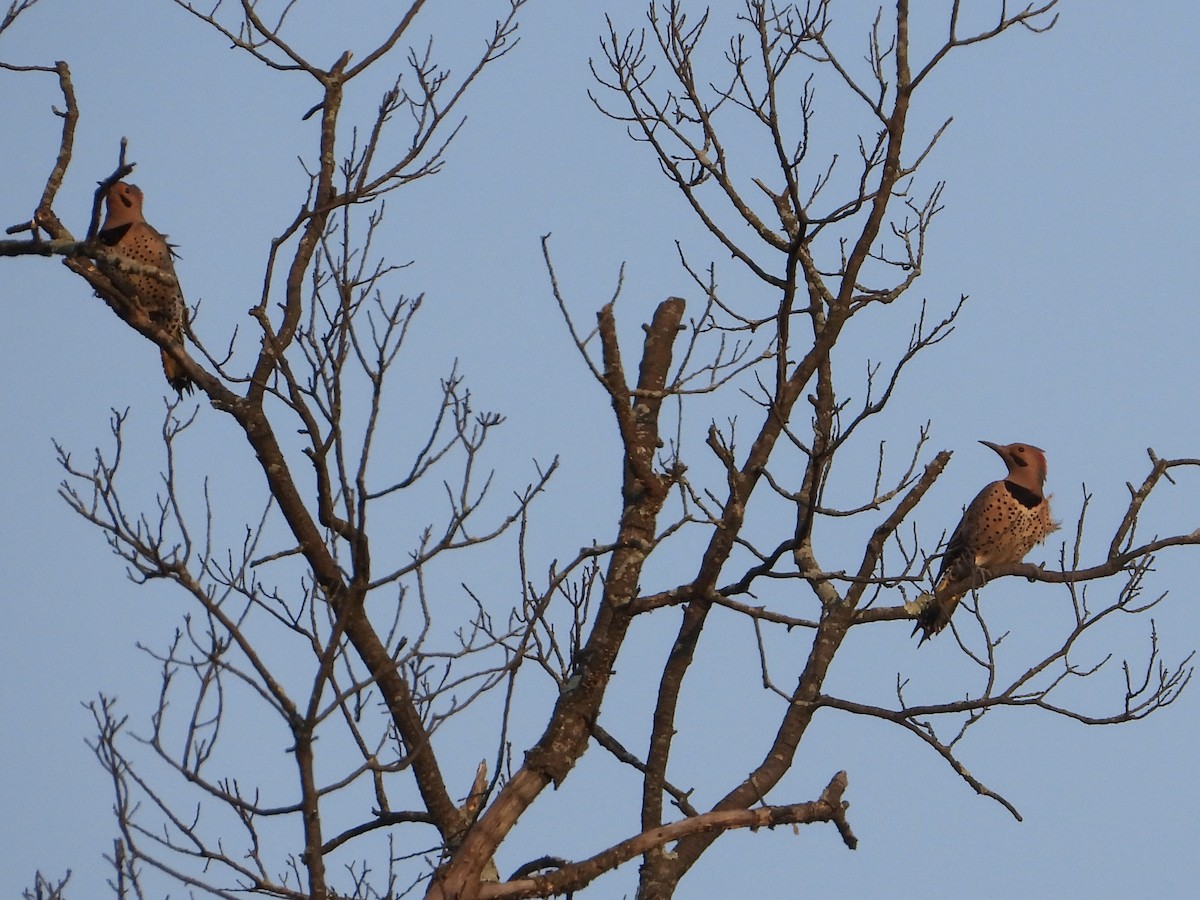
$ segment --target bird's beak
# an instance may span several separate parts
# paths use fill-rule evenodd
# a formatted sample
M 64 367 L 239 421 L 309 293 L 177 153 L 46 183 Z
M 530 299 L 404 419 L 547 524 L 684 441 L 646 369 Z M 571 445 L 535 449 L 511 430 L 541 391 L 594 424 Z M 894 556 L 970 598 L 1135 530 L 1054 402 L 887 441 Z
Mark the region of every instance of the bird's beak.
M 981 440 L 978 442 L 991 449 L 1007 461 L 1007 458 L 1005 452 L 1005 448 L 1001 445 L 985 440 Z

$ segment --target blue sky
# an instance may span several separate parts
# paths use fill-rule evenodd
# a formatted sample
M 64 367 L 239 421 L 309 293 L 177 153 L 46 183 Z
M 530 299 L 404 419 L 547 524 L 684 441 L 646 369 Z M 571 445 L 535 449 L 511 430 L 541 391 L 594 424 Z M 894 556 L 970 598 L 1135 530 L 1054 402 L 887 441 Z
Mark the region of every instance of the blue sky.
M 1196 414 L 1196 222 L 1200 8 L 1176 1 L 1139 14 L 1122 2 L 1065 3 L 1058 28 L 1040 38 L 1020 31 L 949 57 L 913 110 L 912 136 L 955 118 L 923 170 L 923 186 L 947 182 L 922 277 L 901 308 L 847 336 L 847 356 L 894 351 L 920 298 L 945 311 L 963 292 L 972 296 L 953 336 L 916 362 L 873 436 L 906 447 L 919 424 L 932 422 L 931 450 L 954 449 L 954 460 L 916 515 L 924 535 L 948 528 L 980 485 L 998 476 L 996 459 L 975 440 L 1029 441 L 1046 449 L 1057 516 L 1071 528 L 1085 487 L 1093 496 L 1087 547 L 1098 553 L 1154 448 L 1161 457 L 1200 456 Z M 456 357 L 480 407 L 507 415 L 489 457 L 506 492 L 522 486 L 540 462 L 559 454 L 563 467 L 534 523 L 543 563 L 611 533 L 620 475 L 608 406 L 577 357 L 551 298 L 538 239 L 547 232 L 571 310 L 584 322 L 609 298 L 623 262 L 622 333 L 631 347 L 658 300 L 675 293 L 699 303 L 673 248 L 677 239 L 736 286 L 742 274 L 705 237 L 649 158 L 586 101 L 606 5 L 622 27 L 642 24 L 641 3 L 561 4 L 533 0 L 521 18 L 521 43 L 478 84 L 444 173 L 389 200 L 389 232 L 409 293 L 426 292 L 417 352 L 404 363 L 417 412 Z M 55 261 L 28 257 L 0 264 L 0 422 L 0 570 L 5 571 L 0 748 L 0 894 L 15 896 L 39 867 L 51 875 L 73 868 L 75 896 L 100 895 L 112 836 L 109 784 L 84 744 L 92 725 L 81 704 L 103 691 L 117 695 L 135 723 L 151 713 L 158 669 L 134 644 L 164 645 L 186 607 L 165 585 L 134 587 L 100 538 L 60 502 L 52 439 L 90 462 L 92 446 L 107 446 L 110 410 L 130 408 L 131 467 L 145 467 L 137 499 L 154 496 L 163 390 L 155 352 Z M 1103 729 L 1012 711 L 982 724 L 962 748 L 967 768 L 1022 810 L 1023 824 L 968 788 L 905 732 L 822 712 L 772 801 L 810 800 L 843 767 L 859 850 L 847 852 L 829 827 L 726 835 L 682 884 L 680 898 L 733 896 L 751 882 L 760 897 L 793 897 L 806 884 L 833 896 L 1006 897 L 1185 896 L 1195 889 L 1200 788 L 1193 753 L 1200 702 L 1192 689 L 1170 708 L 1138 724 Z M 268 242 L 294 214 L 306 179 L 295 157 L 311 150 L 313 88 L 301 74 L 267 74 L 171 3 L 128 0 L 119 5 L 45 0 L 0 38 L 0 58 L 16 64 L 70 62 L 82 111 L 75 156 L 57 211 L 81 235 L 95 182 L 112 171 L 118 138 L 128 136 L 149 220 L 180 245 L 179 275 L 190 300 L 203 300 L 199 329 L 219 347 L 257 299 Z M 702 785 L 714 769 L 725 785 L 761 755 L 779 709 L 760 691 L 752 633 L 730 616 L 700 647 L 706 670 L 684 698 L 678 780 Z M 540 853 L 582 856 L 631 833 L 636 783 L 593 748 L 565 788 L 516 831 L 502 871 Z M 0 72 L 0 144 L 7 171 L 0 206 L 5 227 L 30 215 L 58 142 L 53 78 Z M 902 626 L 850 639 L 831 676 L 831 690 L 885 693 L 901 672 L 920 690 L 951 692 L 962 671 L 946 645 L 917 649 Z M 216 412 L 203 407 L 186 465 L 195 485 L 209 471 L 236 541 L 240 495 L 259 490 L 255 467 Z M 1194 552 L 1162 557 L 1147 592 L 1172 591 L 1155 616 L 1164 656 L 1178 662 L 1200 642 Z M 635 732 L 678 615 L 666 610 L 623 654 L 605 716 Z M 366 41 L 369 14 L 317 4 L 297 21 L 297 44 L 322 62 Z M 1062 593 L 1010 579 L 983 592 L 984 602 L 1011 607 L 1009 627 L 1061 625 Z M 1186 473 L 1149 504 L 1142 536 L 1195 529 L 1200 478 Z M 431 12 L 427 26 L 452 59 L 478 46 L 497 5 L 473 1 L 482 21 Z M 1137 658 L 1148 642 L 1148 622 L 1129 619 L 1104 630 L 1088 651 Z M 817 128 L 847 129 L 847 100 L 819 94 Z M 587 893 L 620 897 L 637 883 L 632 863 Z M 838 34 L 852 55 L 864 41 L 850 21 Z M 486 582 L 488 556 L 453 581 Z M 419 515 L 396 522 L 398 534 L 413 534 Z M 829 490 L 855 495 L 851 474 Z M 375 84 L 352 102 L 371 109 Z M 528 730 L 545 699 L 532 695 Z M 707 421 L 686 420 L 699 441 Z M 1057 544 L 1030 557 L 1056 560 Z

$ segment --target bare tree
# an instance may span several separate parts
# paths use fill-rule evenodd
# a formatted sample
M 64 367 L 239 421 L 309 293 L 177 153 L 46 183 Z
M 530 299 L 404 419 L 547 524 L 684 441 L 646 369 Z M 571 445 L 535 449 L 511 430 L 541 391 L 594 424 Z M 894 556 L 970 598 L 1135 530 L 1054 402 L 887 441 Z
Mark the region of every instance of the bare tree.
M 970 574 L 971 586 L 1011 576 L 1061 585 L 1075 615 L 1050 649 L 1015 658 L 976 603 L 952 621 L 952 637 L 976 676 L 946 685 L 943 698 L 910 702 L 901 679 L 889 704 L 830 693 L 825 678 L 852 628 L 911 628 L 941 545 L 911 528 L 911 516 L 951 457 L 929 449 L 929 427 L 914 426 L 899 464 L 878 445 L 873 482 L 849 503 L 828 496 L 830 474 L 863 458 L 861 427 L 884 411 L 909 362 L 950 335 L 966 297 L 939 314 L 909 300 L 941 202 L 941 184 L 923 181 L 923 167 L 945 126 L 909 145 L 909 107 L 945 57 L 1013 31 L 1051 28 L 1056 0 L 1012 10 L 998 2 L 989 25 L 971 28 L 954 2 L 927 57 L 912 57 L 908 0 L 879 12 L 867 36 L 865 62 L 833 41 L 829 2 L 782 6 L 750 0 L 726 23 L 677 2 L 650 5 L 645 26 L 611 20 L 594 63 L 594 105 L 644 148 L 753 290 L 731 292 L 681 244 L 679 259 L 697 301 L 666 298 L 650 315 L 640 353 L 618 339 L 617 294 L 586 325 L 557 279 L 550 238 L 542 239 L 550 287 L 580 355 L 609 405 L 620 448 L 622 510 L 606 536 L 551 560 L 533 558 L 526 529 L 558 461 L 538 466 L 506 502 L 497 499 L 484 448 L 502 416 L 477 410 L 457 367 L 440 379 L 433 417 L 419 429 L 395 398 L 396 363 L 405 356 L 422 297 L 394 292 L 399 268 L 378 253 L 387 195 L 439 171 L 462 120 L 459 103 L 479 76 L 513 47 L 522 0 L 505 2 L 472 67 L 457 75 L 439 65 L 432 46 L 403 49 L 424 3 L 414 2 L 379 44 L 320 67 L 288 43 L 288 4 L 269 22 L 254 2 L 201 7 L 175 2 L 268 70 L 306 73 L 317 88 L 318 143 L 305 158 L 312 177 L 298 214 L 273 238 L 253 319 L 255 352 L 206 350 L 202 317 L 192 322 L 191 348 L 172 342 L 100 268 L 99 213 L 103 190 L 133 170 L 124 153 L 100 187 L 82 240 L 53 211 L 81 118 L 68 65 L 29 69 L 56 75 L 64 100 L 62 143 L 35 210 L 0 254 L 59 256 L 123 319 L 173 357 L 209 401 L 211 412 L 170 403 L 162 430 L 163 480 L 156 504 L 142 510 L 125 501 L 140 477 L 122 467 L 126 414 L 113 413 L 111 441 L 85 465 L 60 446 L 66 503 L 104 535 L 135 581 L 169 580 L 188 607 L 174 642 L 158 651 L 162 691 L 143 731 L 106 695 L 94 702 L 95 753 L 112 779 L 117 817 L 113 888 L 118 897 L 145 896 L 148 871 L 215 896 L 505 898 L 568 895 L 640 857 L 639 898 L 668 898 L 709 847 L 730 829 L 826 823 L 853 849 L 845 772 L 833 772 L 819 797 L 773 797 L 820 708 L 888 721 L 922 741 L 971 787 L 1020 817 L 1014 805 L 969 772 L 958 754 L 962 736 L 994 709 L 1026 707 L 1092 724 L 1135 721 L 1173 702 L 1191 677 L 1190 659 L 1167 664 L 1156 647 L 1123 665 L 1124 688 L 1115 699 L 1077 687 L 1117 657 L 1080 661 L 1080 639 L 1112 614 L 1146 615 L 1163 597 L 1143 598 L 1155 553 L 1200 542 L 1200 531 L 1141 541 L 1136 535 L 1145 501 L 1173 471 L 1200 461 L 1155 457 L 1100 559 L 1085 558 L 1082 514 L 1054 569 L 1019 563 Z M 710 771 L 709 804 L 671 776 L 683 698 L 714 607 L 744 621 L 758 637 L 762 686 L 782 700 L 762 731 L 768 747 L 751 771 Z M 546 788 L 561 786 L 592 744 L 639 775 L 641 813 L 624 838 L 578 860 L 546 855 L 502 874 L 495 861 L 518 823 L 537 819 Z M 197 504 L 176 474 L 190 434 L 227 416 L 266 481 L 255 519 L 227 534 L 207 493 Z M 683 617 L 669 654 L 636 664 L 653 704 L 643 748 L 602 723 L 617 659 L 636 621 L 679 606 Z M 449 561 L 517 561 L 521 599 L 499 607 L 495 593 L 463 578 L 469 613 L 452 614 L 431 576 Z M 834 355 L 849 324 L 900 302 L 910 310 L 911 330 L 897 347 L 882 336 L 863 386 Z M 813 102 L 824 91 L 858 106 L 863 126 L 846 153 L 821 154 Z M 371 120 L 346 128 L 342 102 L 365 71 L 396 71 Z M 286 737 L 287 753 L 229 777 L 249 723 Z M 531 743 L 513 744 L 517 698 L 549 686 L 557 699 Z M 465 725 L 482 760 L 473 777 L 448 769 L 447 725 Z M 427 524 L 407 547 L 379 523 L 401 503 L 420 510 Z M 763 496 L 790 511 L 787 535 L 753 519 Z M 857 526 L 861 541 L 821 553 L 824 532 Z M 270 802 L 265 784 L 286 766 L 290 801 Z M 379 452 L 386 433 L 399 428 L 409 453 Z M 13 4 L 0 31 L 37 0 Z M 63 894 L 39 875 L 35 896 Z

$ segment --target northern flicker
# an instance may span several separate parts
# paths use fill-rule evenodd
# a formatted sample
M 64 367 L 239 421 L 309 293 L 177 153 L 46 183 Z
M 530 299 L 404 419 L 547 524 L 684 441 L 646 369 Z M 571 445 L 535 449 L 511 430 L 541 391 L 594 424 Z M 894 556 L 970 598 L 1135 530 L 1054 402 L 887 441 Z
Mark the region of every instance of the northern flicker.
M 913 632 L 923 631 L 920 644 L 945 628 L 965 591 L 950 593 L 949 587 L 980 572 L 986 580 L 988 566 L 1020 562 L 1031 549 L 1059 527 L 1051 518 L 1049 499 L 1044 493 L 1047 466 L 1044 452 L 1033 445 L 1017 443 L 1002 446 L 986 441 L 979 441 L 1001 456 L 1008 469 L 1007 477 L 986 486 L 969 505 L 950 539 L 942 559 L 933 595 L 925 595 Z
M 143 193 L 138 186 L 118 181 L 106 193 L 106 217 L 97 238 L 121 259 L 138 265 L 152 267 L 174 277 L 173 255 L 165 236 L 148 224 L 143 215 Z M 121 270 L 101 260 L 96 264 L 148 317 L 178 342 L 182 341 L 185 305 L 178 283 L 170 285 L 152 274 Z M 162 361 L 165 375 L 171 387 L 181 393 L 193 390 L 192 382 L 176 361 L 163 350 Z

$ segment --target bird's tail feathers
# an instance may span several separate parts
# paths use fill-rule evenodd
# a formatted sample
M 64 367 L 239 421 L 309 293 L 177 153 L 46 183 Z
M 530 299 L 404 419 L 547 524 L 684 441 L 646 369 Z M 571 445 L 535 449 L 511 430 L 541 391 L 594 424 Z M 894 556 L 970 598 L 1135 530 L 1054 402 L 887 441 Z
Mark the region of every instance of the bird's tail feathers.
M 923 633 L 918 643 L 919 647 L 927 640 L 946 628 L 964 593 L 945 593 L 953 580 L 948 573 L 939 582 L 934 592 L 922 595 L 921 601 L 912 635 L 916 636 L 919 631 Z
M 164 349 L 161 354 L 164 373 L 170 386 L 178 392 L 182 398 L 185 393 L 190 394 L 194 389 L 194 384 L 192 380 L 182 368 Z

